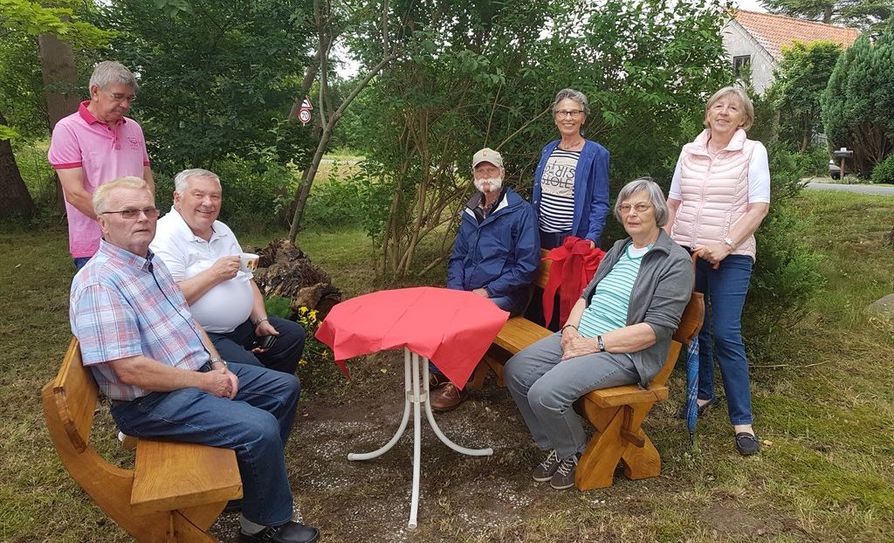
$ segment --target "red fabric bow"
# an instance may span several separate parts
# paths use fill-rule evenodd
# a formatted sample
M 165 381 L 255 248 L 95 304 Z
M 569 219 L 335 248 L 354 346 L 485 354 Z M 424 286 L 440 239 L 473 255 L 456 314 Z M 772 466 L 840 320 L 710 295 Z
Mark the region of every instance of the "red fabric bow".
M 569 236 L 564 241 L 562 245 L 549 251 L 545 258 L 552 262 L 549 272 L 549 278 L 543 292 L 543 307 L 545 322 L 548 325 L 552 318 L 555 294 L 558 289 L 559 295 L 559 311 L 560 323 L 565 323 L 570 315 L 570 311 L 593 276 L 605 253 L 598 247 L 590 248 L 590 240 Z

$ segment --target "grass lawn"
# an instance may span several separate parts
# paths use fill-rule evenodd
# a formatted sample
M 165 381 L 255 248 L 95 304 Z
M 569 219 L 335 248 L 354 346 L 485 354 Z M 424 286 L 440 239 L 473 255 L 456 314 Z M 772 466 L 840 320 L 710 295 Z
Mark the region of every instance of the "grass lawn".
M 297 505 L 306 520 L 322 529 L 324 542 L 408 541 L 513 542 L 554 541 L 866 541 L 892 541 L 894 527 L 894 326 L 864 316 L 865 305 L 894 291 L 894 253 L 883 237 L 894 225 L 894 198 L 830 192 L 805 192 L 799 207 L 812 224 L 806 240 L 824 256 L 820 269 L 827 283 L 802 320 L 778 330 L 772 357 L 752 361 L 756 428 L 764 444 L 761 455 L 743 459 L 734 450 L 723 404 L 700 421 L 698 447 L 691 448 L 683 422 L 674 418 L 684 384 L 682 363 L 671 379 L 671 400 L 655 407 L 646 429 L 661 452 L 664 464 L 661 478 L 629 482 L 619 475 L 613 488 L 588 492 L 557 492 L 531 481 L 528 474 L 540 456 L 524 430 L 506 391 L 488 385 L 459 410 L 437 417 L 447 435 L 464 446 L 494 446 L 495 456 L 482 459 L 465 458 L 444 448 L 430 431 L 424 431 L 422 488 L 418 530 L 406 532 L 410 484 L 411 446 L 406 438 L 384 457 L 368 463 L 347 463 L 346 452 L 372 449 L 390 437 L 399 418 L 402 373 L 392 353 L 350 363 L 354 379 L 312 393 L 302 404 L 296 429 L 286 451 Z M 0 337 L 3 347 L 0 363 L 0 542 L 113 542 L 130 540 L 90 502 L 64 471 L 45 432 L 38 390 L 55 374 L 69 338 L 67 296 L 71 273 L 64 230 L 16 231 L 0 231 Z M 375 254 L 362 231 L 302 232 L 301 246 L 348 296 L 379 288 L 373 276 Z M 94 439 L 102 453 L 126 466 L 133 459 L 118 448 L 105 406 L 101 408 Z M 237 515 L 223 515 L 215 530 L 223 542 L 235 541 Z M 264 244 L 270 236 L 252 236 L 243 243 Z

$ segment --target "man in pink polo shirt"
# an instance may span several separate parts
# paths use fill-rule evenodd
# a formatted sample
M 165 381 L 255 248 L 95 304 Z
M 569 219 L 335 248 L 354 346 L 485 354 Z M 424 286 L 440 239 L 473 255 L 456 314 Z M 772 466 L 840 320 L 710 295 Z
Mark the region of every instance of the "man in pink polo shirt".
M 81 103 L 78 111 L 58 121 L 53 131 L 48 158 L 59 177 L 65 197 L 69 231 L 69 244 L 76 270 L 80 269 L 98 249 L 101 232 L 92 207 L 92 194 L 98 186 L 124 176 L 143 177 L 154 194 L 154 183 L 142 130 L 134 120 L 124 117 L 134 100 L 138 85 L 133 73 L 118 62 L 104 61 L 97 65 L 89 81 L 90 100 Z

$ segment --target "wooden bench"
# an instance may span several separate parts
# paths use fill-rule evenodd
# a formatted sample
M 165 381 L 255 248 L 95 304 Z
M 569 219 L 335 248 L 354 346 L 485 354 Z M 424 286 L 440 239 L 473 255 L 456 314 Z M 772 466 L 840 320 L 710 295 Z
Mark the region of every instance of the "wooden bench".
M 662 368 L 647 388 L 629 385 L 591 391 L 575 403 L 575 409 L 596 429 L 578 464 L 575 480 L 576 486 L 581 490 L 610 487 L 613 483 L 614 472 L 619 462 L 623 462 L 625 476 L 629 479 L 643 479 L 660 475 L 661 461 L 659 453 L 641 427 L 642 422 L 655 403 L 668 398 L 668 389 L 665 383 L 673 370 L 682 348 L 698 336 L 704 317 L 704 302 L 702 293 L 693 293 L 683 313 L 680 324 L 673 337 L 668 355 Z M 494 372 L 499 386 L 505 386 L 502 377 L 503 365 L 508 358 L 533 343 L 551 334 L 550 330 L 520 316 L 509 319 L 476 369 L 469 385 L 480 388 L 488 373 Z M 534 283 L 542 288 L 547 282 L 551 262 L 543 258 Z
M 91 374 L 82 364 L 77 340 L 73 338 L 57 376 L 42 389 L 42 398 L 44 414 L 53 443 L 67 471 L 103 511 L 125 531 L 140 542 L 217 542 L 207 530 L 223 510 L 228 500 L 242 497 L 242 486 L 234 451 L 194 444 L 147 440 L 137 440 L 135 470 L 124 469 L 110 463 L 100 456 L 90 441 L 97 401 L 98 388 Z

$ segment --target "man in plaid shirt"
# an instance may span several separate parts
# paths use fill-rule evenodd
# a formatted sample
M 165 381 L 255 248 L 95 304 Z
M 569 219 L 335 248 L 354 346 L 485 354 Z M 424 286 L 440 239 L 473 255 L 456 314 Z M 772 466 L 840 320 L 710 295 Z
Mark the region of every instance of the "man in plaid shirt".
M 243 484 L 240 542 L 312 543 L 318 540 L 318 530 L 292 520 L 293 504 L 284 459 L 284 446 L 291 429 L 300 392 L 300 382 L 292 375 L 255 366 L 225 363 L 194 319 L 183 296 L 166 267 L 147 249 L 155 233 L 159 212 L 146 182 L 136 177 L 125 177 L 99 187 L 93 195 L 93 204 L 103 235 L 98 252 L 73 279 L 70 297 L 70 318 L 72 331 L 79 341 L 84 365 L 90 368 L 102 392 L 111 399 L 111 413 L 121 431 L 140 438 L 162 438 L 235 449 Z

